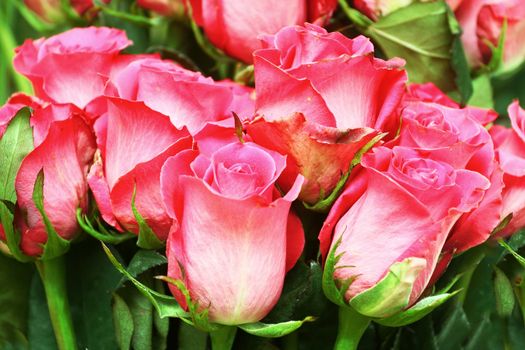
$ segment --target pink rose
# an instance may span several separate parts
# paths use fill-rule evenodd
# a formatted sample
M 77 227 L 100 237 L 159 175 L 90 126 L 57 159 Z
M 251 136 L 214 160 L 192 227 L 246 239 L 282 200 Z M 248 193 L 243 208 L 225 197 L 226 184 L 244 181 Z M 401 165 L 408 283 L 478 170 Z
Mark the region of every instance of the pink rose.
M 160 240 L 166 240 L 172 221 L 163 206 L 160 191 L 160 170 L 166 159 L 184 150 L 192 147 L 192 141 L 186 129 L 179 130 L 171 124 L 169 118 L 150 109 L 142 103 L 112 98 L 107 98 L 107 113 L 97 119 L 94 125 L 98 148 L 94 163 L 89 172 L 88 181 L 102 216 L 106 222 L 120 230 L 125 230 L 138 234 L 139 230 L 137 221 L 132 210 L 132 194 L 136 191 L 135 206 L 138 212 Z
M 478 205 L 490 184 L 485 177 L 476 172 L 468 170 L 458 170 L 444 162 L 428 158 L 424 151 L 397 146 L 392 149 L 380 146 L 364 156 L 362 162 L 363 170 L 356 180 L 352 181 L 333 207 L 319 235 L 322 254 L 326 257 L 329 250 L 335 249 L 335 255 L 341 257 L 336 263 L 333 277 L 339 286 L 347 280 L 352 281 L 345 293 L 345 298 L 358 312 L 371 317 L 387 317 L 410 306 L 417 300 L 428 285 L 450 230 L 462 214 L 470 211 Z
M 80 110 L 72 105 L 50 105 L 43 108 L 36 108 L 31 118 L 31 124 L 33 128 L 34 148 L 23 160 L 18 171 L 15 183 L 17 198 L 17 205 L 15 213 L 15 223 L 21 235 L 20 245 L 23 252 L 29 256 L 39 256 L 43 251 L 42 245 L 47 242 L 47 234 L 44 222 L 40 213 L 33 202 L 33 194 L 35 182 L 40 171 L 43 171 L 44 178 L 43 189 L 43 198 L 44 210 L 55 231 L 64 239 L 73 239 L 79 230 L 76 218 L 76 209 L 86 210 L 88 197 L 86 176 L 95 151 L 95 139 Z M 14 117 L 15 110 L 10 117 Z
M 435 0 L 367 0 L 353 0 L 354 7 L 370 18 L 376 20 L 381 17 L 385 16 L 399 9 L 420 1 L 423 2 L 430 2 Z M 449 6 L 454 10 L 458 7 L 462 0 L 446 0 Z
M 492 56 L 492 47 L 497 47 L 499 39 L 502 34 L 503 23 L 507 21 L 507 29 L 505 35 L 505 39 L 503 53 L 503 60 L 506 68 L 512 68 L 518 65 L 525 60 L 525 48 L 522 44 L 522 39 L 525 34 L 525 2 L 518 0 L 463 0 L 455 12 L 458 20 L 463 30 L 462 40 L 468 60 L 472 67 L 476 68 L 488 63 Z
M 393 143 L 403 146 L 417 149 L 427 154 L 433 159 L 448 163 L 455 169 L 465 169 L 477 172 L 491 180 L 491 185 L 479 205 L 469 213 L 465 213 L 458 221 L 449 235 L 444 250 L 451 253 L 459 253 L 484 242 L 499 223 L 502 205 L 501 196 L 503 185 L 502 174 L 495 159 L 493 144 L 489 134 L 478 119 L 489 120 L 482 113 L 495 116 L 494 112 L 477 108 L 462 108 L 445 106 L 437 103 L 412 101 L 408 102 L 402 113 L 401 127 L 398 138 Z
M 90 27 L 86 28 L 75 28 L 47 39 L 42 38 L 34 41 L 30 39 L 26 40 L 23 45 L 17 48 L 14 63 L 16 70 L 31 80 L 37 96 L 45 100 L 57 103 L 72 103 L 83 109 L 94 98 L 102 95 L 114 61 L 120 51 L 131 44 L 123 31 L 105 27 Z
M 227 0 L 222 2 L 206 0 L 190 0 L 195 22 L 204 28 L 205 33 L 212 43 L 229 55 L 248 63 L 252 62 L 252 52 L 261 47 L 258 38 L 260 34 L 274 34 L 285 26 L 310 22 L 323 23 L 330 17 L 337 5 L 337 0 L 301 0 L 283 1 L 269 0 L 251 1 Z
M 505 186 L 503 193 L 503 207 L 501 220 L 511 214 L 513 215 L 512 219 L 509 223 L 502 231 L 498 233 L 498 236 L 504 236 L 512 234 L 525 226 L 525 112 L 519 105 L 519 101 L 514 101 L 508 108 L 508 113 L 511 120 L 512 127 L 511 129 L 496 125 L 490 129 L 490 133 L 494 141 L 496 148 L 496 154 L 504 174 L 503 179 Z
M 168 212 L 177 222 L 170 233 L 167 246 L 168 266 L 168 276 L 183 281 L 191 296 L 203 308 L 209 307 L 209 320 L 221 324 L 233 325 L 259 321 L 271 310 L 280 296 L 286 271 L 292 268 L 303 250 L 304 240 L 302 227 L 298 218 L 290 212 L 291 202 L 297 198 L 303 179 L 299 175 L 291 190 L 283 196 L 276 190 L 275 183 L 286 165 L 286 157 L 250 142 L 240 143 L 229 143 L 229 135 L 212 134 L 216 136 L 211 140 L 205 137 L 199 139 L 198 146 L 206 151 L 186 150 L 168 159 L 162 169 L 161 178 L 162 195 Z M 170 286 L 172 292 L 183 307 L 188 305 L 177 287 Z
M 185 126 L 193 135 L 207 123 L 232 118 L 232 111 L 236 112 L 242 118 L 251 118 L 253 114 L 253 100 L 250 95 L 252 88 L 243 87 L 233 82 L 216 82 L 198 72 L 189 71 L 170 61 L 150 57 L 133 60 L 128 64 L 118 68 L 112 72 L 110 84 L 106 90 L 106 94 L 120 97 L 127 100 L 142 101 L 149 107 L 170 117 L 171 122 L 179 128 Z
M 373 57 L 373 46 L 367 38 L 360 36 L 350 40 L 338 32 L 328 33 L 322 28 L 310 24 L 305 27 L 294 26 L 284 28 L 275 35 L 265 38 L 264 48 L 255 52 L 256 113 L 261 116 L 247 127 L 248 133 L 256 143 L 288 155 L 288 167 L 281 185 L 287 189 L 298 173 L 304 174 L 306 181 L 299 199 L 313 204 L 331 193 L 342 174 L 346 173 L 355 154 L 381 131 L 390 133 L 390 137 L 394 136 L 399 124 L 399 118 L 395 113 L 404 90 L 407 75 L 400 67 L 399 60 L 384 61 Z

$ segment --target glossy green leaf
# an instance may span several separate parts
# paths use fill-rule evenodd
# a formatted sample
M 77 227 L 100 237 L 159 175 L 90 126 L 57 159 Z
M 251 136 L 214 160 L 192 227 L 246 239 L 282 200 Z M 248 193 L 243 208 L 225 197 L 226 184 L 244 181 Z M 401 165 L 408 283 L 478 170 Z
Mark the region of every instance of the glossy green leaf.
M 116 337 L 120 350 L 128 350 L 130 349 L 134 328 L 133 321 L 133 317 L 129 308 L 124 299 L 117 294 L 114 294 L 113 301 L 113 315 L 114 325 L 116 333 Z
M 372 38 L 389 58 L 398 57 L 405 59 L 409 78 L 411 82 L 419 83 L 432 82 L 445 91 L 450 91 L 458 88 L 458 82 L 455 81 L 459 73 L 455 71 L 459 66 L 460 48 L 461 43 L 454 40 L 460 33 L 453 33 L 451 29 L 449 9 L 443 1 L 426 3 L 416 3 L 402 8 L 380 19 L 368 27 L 365 33 Z M 460 69 L 465 72 L 462 76 L 461 89 L 466 90 L 469 86 L 467 66 Z M 452 63 L 452 56 L 455 51 L 457 64 Z M 465 90 L 464 95 L 469 93 Z
M 316 319 L 312 317 L 306 317 L 305 319 L 296 321 L 291 321 L 274 324 L 267 324 L 260 322 L 248 324 L 239 325 L 238 327 L 247 333 L 261 337 L 272 338 L 277 338 L 291 333 L 298 329 L 306 322 L 311 322 Z
M 34 149 L 33 142 L 33 138 L 32 129 L 30 125 L 30 118 L 31 114 L 29 108 L 22 108 L 10 122 L 4 134 L 0 139 L 0 199 L 14 203 L 16 202 L 15 179 L 17 173 L 23 160 L 30 151 Z
M 509 317 L 514 309 L 515 303 L 515 298 L 512 284 L 511 283 L 503 271 L 496 267 L 494 267 L 494 288 L 496 304 L 496 309 L 498 313 L 501 317 Z

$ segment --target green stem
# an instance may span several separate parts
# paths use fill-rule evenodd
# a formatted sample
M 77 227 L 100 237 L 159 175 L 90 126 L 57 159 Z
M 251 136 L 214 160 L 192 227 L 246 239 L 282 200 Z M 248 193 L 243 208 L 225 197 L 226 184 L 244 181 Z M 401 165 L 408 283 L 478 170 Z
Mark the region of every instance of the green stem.
M 468 260 L 469 262 L 468 267 L 463 272 L 461 277 L 456 285 L 456 289 L 460 289 L 457 296 L 455 300 L 458 305 L 463 305 L 464 302 L 467 296 L 472 277 L 478 266 L 481 261 L 486 256 L 485 251 L 482 246 L 477 249 L 473 249 L 471 252 L 471 255 Z
M 338 333 L 334 348 L 334 350 L 353 350 L 357 349 L 360 340 L 370 322 L 370 318 L 360 314 L 350 307 L 342 306 L 339 309 L 339 322 Z
M 77 349 L 77 345 L 73 326 L 70 314 L 65 275 L 65 267 L 64 256 L 52 259 L 41 261 L 37 261 L 36 265 L 42 280 L 44 287 L 50 316 L 59 350 L 73 350 Z
M 2 43 L 0 46 L 0 59 L 4 61 L 9 69 L 16 87 L 19 91 L 31 94 L 33 90 L 30 83 L 21 75 L 16 72 L 13 67 L 12 62 L 15 53 L 14 50 L 18 46 L 11 30 L 9 27 L 9 21 L 5 20 L 0 20 L 0 42 Z
M 218 330 L 210 332 L 211 344 L 212 350 L 229 350 L 232 348 L 235 337 L 236 332 L 238 327 L 232 326 L 221 326 Z

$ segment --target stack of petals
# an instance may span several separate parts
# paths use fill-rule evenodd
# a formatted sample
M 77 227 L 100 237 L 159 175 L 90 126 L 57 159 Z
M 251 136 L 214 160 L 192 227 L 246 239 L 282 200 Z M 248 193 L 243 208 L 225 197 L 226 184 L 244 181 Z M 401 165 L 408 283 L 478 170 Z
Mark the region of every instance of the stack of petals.
M 60 237 L 72 240 L 79 232 L 75 214 L 78 208 L 85 212 L 92 197 L 105 223 L 119 232 L 141 235 L 141 227 L 146 224 L 159 242 L 165 242 L 169 277 L 182 282 L 184 287 L 169 286 L 180 305 L 189 308 L 185 288 L 201 308 L 208 308 L 210 321 L 230 326 L 259 321 L 271 311 L 281 294 L 285 276 L 302 255 L 305 239 L 302 224 L 291 204 L 297 199 L 311 207 L 331 196 L 336 199 L 319 233 L 320 249 L 324 259 L 332 253 L 340 257 L 332 277 L 339 286 L 351 281 L 343 299 L 359 313 L 375 318 L 388 317 L 413 305 L 444 271 L 454 255 L 486 242 L 501 221 L 513 215 L 508 226 L 496 234 L 504 237 L 525 226 L 525 111 L 515 102 L 508 108 L 513 127 L 489 126 L 497 116 L 493 111 L 471 107 L 461 107 L 432 84 L 408 85 L 403 59 L 384 60 L 374 57 L 374 45 L 362 35 L 351 39 L 313 24 L 287 26 L 255 43 L 246 39 L 246 47 L 233 45 L 229 37 L 216 37 L 215 28 L 225 21 L 198 1 L 190 1 L 194 12 L 213 42 L 235 56 L 254 64 L 255 89 L 228 80 L 217 81 L 155 55 L 134 55 L 121 52 L 132 43 L 121 30 L 102 27 L 77 28 L 46 39 L 28 40 L 16 50 L 15 68 L 32 82 L 36 97 L 16 94 L 0 109 L 0 138 L 21 107 L 30 106 L 34 148 L 23 160 L 16 178 L 15 226 L 21 234 L 21 250 L 29 256 L 39 256 L 48 237 L 44 218 L 31 199 L 37 175 L 43 170 L 44 210 Z M 294 18 L 281 19 L 290 25 L 326 16 L 334 8 L 330 1 L 295 1 Z M 236 16 L 240 8 L 224 8 L 221 17 Z M 227 28 L 226 35 L 243 32 Z M 387 292 L 380 285 L 390 282 Z M 259 22 L 273 28 L 274 22 Z

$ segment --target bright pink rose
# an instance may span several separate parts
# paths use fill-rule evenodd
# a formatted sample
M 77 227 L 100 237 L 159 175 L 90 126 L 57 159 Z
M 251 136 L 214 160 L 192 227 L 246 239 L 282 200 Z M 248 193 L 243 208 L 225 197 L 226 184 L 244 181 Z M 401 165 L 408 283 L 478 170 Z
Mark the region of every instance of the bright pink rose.
M 60 103 L 72 103 L 83 109 L 94 98 L 103 94 L 113 63 L 120 51 L 131 44 L 123 31 L 105 27 L 91 27 L 87 28 L 75 28 L 47 39 L 42 38 L 34 41 L 30 39 L 26 40 L 23 45 L 17 48 L 14 63 L 16 70 L 31 80 L 37 96 L 45 100 Z
M 522 39 L 525 35 L 525 2 L 521 0 L 463 0 L 455 12 L 458 20 L 463 30 L 462 39 L 469 63 L 476 68 L 489 62 L 492 56 L 492 47 L 497 47 L 499 38 L 502 34 L 503 23 L 507 21 L 507 27 L 503 52 L 503 58 L 506 68 L 513 68 L 525 60 L 525 47 L 522 43 Z
M 185 11 L 184 0 L 137 0 L 137 4 L 141 7 L 155 12 L 161 15 L 166 16 L 182 15 Z
M 244 119 L 251 118 L 254 112 L 254 103 L 250 94 L 252 89 L 229 81 L 221 82 L 216 82 L 198 72 L 189 71 L 170 61 L 150 57 L 131 61 L 130 63 L 112 72 L 111 81 L 106 90 L 106 94 L 117 96 L 124 99 L 142 101 L 149 107 L 170 117 L 171 122 L 178 128 L 186 126 L 193 135 L 207 123 L 232 118 L 232 110 Z
M 256 143 L 288 155 L 288 166 L 281 186 L 288 188 L 298 173 L 304 174 L 306 181 L 299 199 L 314 203 L 331 193 L 343 173 L 347 172 L 354 155 L 380 131 L 387 132 L 393 137 L 398 128 L 399 118 L 395 113 L 404 90 L 406 73 L 400 69 L 399 61 L 384 61 L 373 57 L 373 46 L 367 38 L 361 36 L 350 39 L 337 32 L 328 33 L 322 28 L 310 24 L 305 27 L 294 26 L 284 28 L 275 35 L 265 39 L 265 48 L 255 52 L 256 113 L 261 116 L 246 128 Z
M 459 253 L 484 242 L 500 221 L 500 214 L 502 207 L 501 193 L 503 187 L 502 174 L 495 160 L 494 148 L 490 135 L 478 119 L 488 119 L 480 116 L 482 112 L 494 116 L 494 112 L 482 109 L 449 107 L 437 103 L 412 101 L 408 102 L 402 113 L 401 127 L 398 138 L 393 143 L 403 146 L 417 149 L 428 154 L 427 157 L 447 163 L 456 169 L 465 169 L 477 172 L 491 180 L 491 185 L 477 208 L 473 208 L 472 212 L 464 214 L 455 225 L 447 240 L 444 250 L 451 253 Z
M 9 97 L 9 98 L 5 105 L 0 107 L 0 137 L 3 135 L 8 125 L 11 120 L 21 108 L 28 106 L 34 109 L 43 107 L 44 103 L 37 98 L 20 93 L 16 93 Z
M 72 239 L 79 230 L 76 218 L 76 210 L 80 208 L 86 211 L 88 197 L 86 176 L 96 148 L 94 135 L 84 120 L 82 111 L 72 105 L 50 105 L 43 108 L 36 109 L 31 117 L 31 124 L 33 128 L 34 148 L 23 160 L 18 171 L 15 183 L 15 187 L 17 195 L 17 206 L 15 214 L 16 225 L 21 234 L 20 246 L 24 253 L 31 256 L 36 256 L 41 254 L 43 250 L 42 246 L 47 240 L 47 232 L 42 218 L 33 201 L 33 194 L 35 182 L 40 171 L 43 171 L 44 179 L 43 189 L 44 205 L 45 212 L 56 232 L 64 239 Z M 11 116 L 15 117 L 16 109 Z
M 363 170 L 356 180 L 351 182 L 332 209 L 319 235 L 322 254 L 326 257 L 329 250 L 335 249 L 335 255 L 340 257 L 333 277 L 338 285 L 349 279 L 353 280 L 345 294 L 345 299 L 359 312 L 372 317 L 387 317 L 411 305 L 419 298 L 429 282 L 438 261 L 440 253 L 452 227 L 462 214 L 470 211 L 478 205 L 490 184 L 485 177 L 474 171 L 456 169 L 447 163 L 430 159 L 424 151 L 397 146 L 392 149 L 380 146 L 364 156 L 362 162 Z
M 161 178 L 162 193 L 168 212 L 176 221 L 167 243 L 168 276 L 183 281 L 191 296 L 203 308 L 209 307 L 209 321 L 230 325 L 256 322 L 268 314 L 280 296 L 286 272 L 295 264 L 303 249 L 304 239 L 302 227 L 298 218 L 290 212 L 291 202 L 297 198 L 303 179 L 299 175 L 291 190 L 283 196 L 276 190 L 275 183 L 286 165 L 286 157 L 250 142 L 240 143 L 229 143 L 234 130 L 230 128 L 231 134 L 209 133 L 211 140 L 203 135 L 197 140 L 200 151 L 188 150 L 168 159 L 162 169 Z M 170 286 L 172 292 L 183 307 L 188 305 L 177 287 Z
M 120 230 L 125 230 L 135 233 L 139 232 L 138 224 L 132 210 L 132 194 L 136 191 L 135 206 L 137 210 L 160 240 L 166 240 L 172 221 L 163 206 L 160 191 L 160 170 L 166 159 L 184 150 L 192 147 L 192 141 L 186 129 L 178 129 L 170 123 L 169 118 L 150 109 L 142 103 L 110 98 L 107 102 L 107 113 L 97 119 L 94 126 L 98 147 L 94 163 L 89 172 L 88 181 L 103 218 L 109 224 Z
M 519 102 L 515 100 L 508 108 L 508 112 L 512 125 L 512 130 L 498 125 L 491 127 L 490 132 L 495 144 L 497 157 L 504 174 L 503 180 L 505 185 L 503 192 L 503 208 L 501 218 L 502 219 L 513 213 L 513 218 L 504 230 L 499 232 L 498 236 L 510 235 L 514 233 L 525 226 L 525 111 L 519 106 Z
M 252 52 L 261 47 L 258 37 L 263 34 L 274 34 L 285 26 L 310 22 L 321 24 L 329 18 L 337 5 L 337 0 L 299 0 L 283 1 L 269 0 L 251 1 L 229 0 L 219 2 L 214 0 L 189 0 L 193 11 L 193 17 L 196 23 L 204 28 L 205 33 L 213 44 L 229 55 L 248 63 L 252 62 Z

